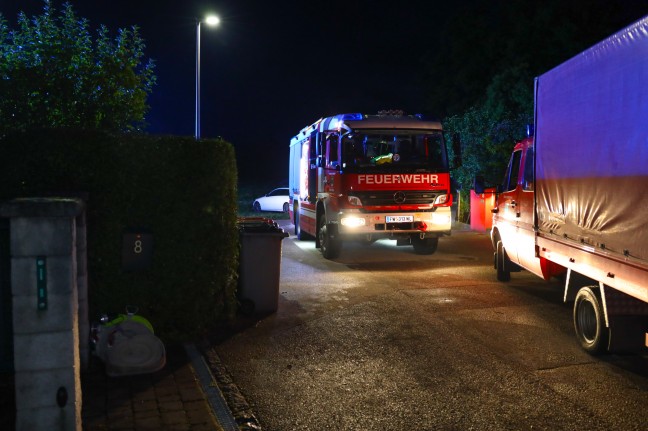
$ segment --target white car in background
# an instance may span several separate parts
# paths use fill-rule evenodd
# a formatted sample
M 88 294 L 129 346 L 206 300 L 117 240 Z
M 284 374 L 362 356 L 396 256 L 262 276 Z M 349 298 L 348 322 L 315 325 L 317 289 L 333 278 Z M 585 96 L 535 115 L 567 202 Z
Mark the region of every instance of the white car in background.
M 262 197 L 255 199 L 252 205 L 254 211 L 288 212 L 289 208 L 289 188 L 286 187 L 282 188 L 277 188 L 271 191 Z

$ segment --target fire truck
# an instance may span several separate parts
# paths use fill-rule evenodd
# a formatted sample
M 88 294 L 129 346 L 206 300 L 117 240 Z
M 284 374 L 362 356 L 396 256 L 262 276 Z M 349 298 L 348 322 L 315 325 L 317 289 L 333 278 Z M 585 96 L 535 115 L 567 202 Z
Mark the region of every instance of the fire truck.
M 395 239 L 398 245 L 411 245 L 418 254 L 431 254 L 436 251 L 439 237 L 450 234 L 452 198 L 447 153 L 441 124 L 437 121 L 424 120 L 421 115 L 405 115 L 401 112 L 388 111 L 373 115 L 357 113 L 341 114 L 320 119 L 300 131 L 290 142 L 289 184 L 290 194 L 290 215 L 295 227 L 295 233 L 299 239 L 313 238 L 325 259 L 332 259 L 339 256 L 344 241 L 355 240 L 369 244 L 378 239 Z

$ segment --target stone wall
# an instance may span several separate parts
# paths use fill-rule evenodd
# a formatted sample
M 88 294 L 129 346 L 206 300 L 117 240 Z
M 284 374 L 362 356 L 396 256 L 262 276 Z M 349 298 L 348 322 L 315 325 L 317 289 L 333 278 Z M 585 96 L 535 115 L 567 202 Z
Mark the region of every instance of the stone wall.
M 14 200 L 0 205 L 0 216 L 10 218 L 11 278 L 13 314 L 15 385 L 16 397 L 16 430 L 46 429 L 67 430 L 81 430 L 81 398 L 80 370 L 88 362 L 87 280 L 85 268 L 85 225 L 83 200 L 62 198 L 33 198 Z

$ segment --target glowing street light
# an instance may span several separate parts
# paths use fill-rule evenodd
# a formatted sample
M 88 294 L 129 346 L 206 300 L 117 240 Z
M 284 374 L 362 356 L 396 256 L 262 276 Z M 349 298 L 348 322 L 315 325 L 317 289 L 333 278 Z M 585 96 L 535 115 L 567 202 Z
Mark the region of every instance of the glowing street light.
M 195 139 L 200 139 L 200 39 L 201 41 L 200 34 L 201 24 L 203 21 L 197 19 L 196 34 L 196 89 L 195 104 Z M 219 25 L 220 21 L 219 17 L 215 15 L 209 15 L 204 18 L 204 22 L 209 26 L 215 26 Z

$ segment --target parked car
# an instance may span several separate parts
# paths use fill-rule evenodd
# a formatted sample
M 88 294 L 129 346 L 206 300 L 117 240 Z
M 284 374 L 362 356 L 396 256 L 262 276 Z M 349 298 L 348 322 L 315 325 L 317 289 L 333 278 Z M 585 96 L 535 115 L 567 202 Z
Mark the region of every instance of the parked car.
M 289 208 L 289 189 L 286 187 L 282 188 L 277 188 L 271 191 L 262 197 L 255 199 L 252 205 L 254 211 L 265 211 L 284 212 L 288 212 Z

